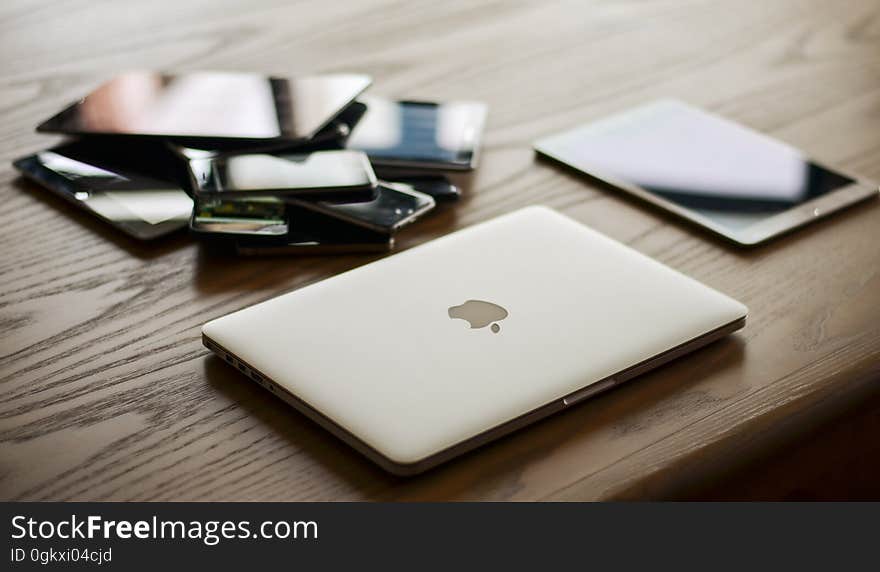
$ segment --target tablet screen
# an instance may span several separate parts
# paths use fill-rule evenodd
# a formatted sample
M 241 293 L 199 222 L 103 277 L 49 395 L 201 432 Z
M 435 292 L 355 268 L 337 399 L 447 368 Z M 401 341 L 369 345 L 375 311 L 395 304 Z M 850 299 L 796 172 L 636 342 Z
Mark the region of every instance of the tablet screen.
M 616 115 L 540 141 L 535 145 L 538 151 L 600 179 L 637 186 L 713 221 L 719 225 L 734 231 L 748 227 L 762 220 L 855 182 L 850 178 L 813 163 L 795 148 L 737 124 L 677 101 L 663 100 Z
M 190 139 L 300 140 L 310 138 L 348 106 L 370 83 L 370 77 L 361 75 L 329 75 L 293 78 L 279 78 L 247 73 L 197 73 L 170 75 L 153 72 L 133 72 L 118 76 L 99 87 L 90 94 L 40 125 L 38 131 L 74 134 L 109 134 L 172 137 Z

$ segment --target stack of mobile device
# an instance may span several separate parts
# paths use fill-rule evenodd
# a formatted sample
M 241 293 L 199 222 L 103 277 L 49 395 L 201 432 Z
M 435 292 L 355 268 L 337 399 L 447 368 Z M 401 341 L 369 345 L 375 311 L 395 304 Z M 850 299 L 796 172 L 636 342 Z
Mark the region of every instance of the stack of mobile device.
M 14 162 L 27 177 L 139 239 L 152 239 L 187 226 L 200 238 L 231 246 L 239 253 L 253 255 L 345 251 L 379 251 L 391 249 L 395 232 L 433 209 L 438 201 L 457 200 L 460 190 L 445 177 L 444 172 L 473 170 L 487 107 L 475 102 L 432 103 L 360 97 L 372 80 L 364 75 L 326 75 L 283 79 L 254 74 L 204 73 L 172 75 L 149 72 L 132 72 L 118 76 L 41 124 L 37 131 L 75 136 L 73 140 Z

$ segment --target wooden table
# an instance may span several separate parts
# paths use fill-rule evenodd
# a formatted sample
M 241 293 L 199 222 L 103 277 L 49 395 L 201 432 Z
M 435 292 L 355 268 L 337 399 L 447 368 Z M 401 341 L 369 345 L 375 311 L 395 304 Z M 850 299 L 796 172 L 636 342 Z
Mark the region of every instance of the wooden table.
M 738 250 L 658 213 L 535 159 L 530 145 L 536 138 L 660 96 L 680 97 L 788 141 L 824 161 L 880 180 L 880 4 L 868 0 L 625 2 L 570 3 L 230 2 L 4 2 L 0 10 L 0 232 L 3 248 L 0 264 L 0 498 L 54 500 L 581 499 L 671 497 L 778 448 L 824 419 L 839 415 L 880 390 L 880 201 L 860 206 L 756 250 Z M 526 205 L 547 204 L 748 304 L 752 315 L 743 333 L 415 479 L 398 479 L 384 473 L 207 352 L 200 342 L 199 327 L 210 319 L 373 260 L 369 255 L 253 260 L 216 256 L 183 234 L 155 245 L 137 244 L 16 177 L 11 160 L 57 141 L 33 132 L 36 124 L 108 77 L 129 68 L 250 70 L 280 74 L 356 71 L 374 76 L 371 93 L 411 98 L 484 100 L 491 108 L 481 165 L 464 183 L 466 196 L 400 235 L 402 249 Z

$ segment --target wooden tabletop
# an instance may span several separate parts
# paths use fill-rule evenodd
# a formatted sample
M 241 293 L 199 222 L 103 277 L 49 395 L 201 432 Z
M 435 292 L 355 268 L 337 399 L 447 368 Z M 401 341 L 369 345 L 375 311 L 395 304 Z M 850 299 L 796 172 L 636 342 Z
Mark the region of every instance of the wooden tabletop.
M 880 4 L 869 0 L 518 3 L 514 2 L 156 2 L 4 2 L 0 10 L 0 282 L 0 499 L 56 500 L 580 499 L 669 497 L 787 443 L 802 431 L 880 391 L 880 201 L 863 204 L 756 250 L 736 249 L 649 208 L 535 159 L 530 144 L 537 138 L 658 97 L 679 97 L 787 141 L 825 162 L 880 181 Z M 184 233 L 156 244 L 138 244 L 17 177 L 9 162 L 59 140 L 33 132 L 37 123 L 114 74 L 128 69 L 260 71 L 281 75 L 350 71 L 373 75 L 372 94 L 437 100 L 476 99 L 489 103 L 490 115 L 480 167 L 462 181 L 466 196 L 402 233 L 400 250 L 526 205 L 546 204 L 748 304 L 751 316 L 744 331 L 608 393 L 414 479 L 393 478 L 210 354 L 200 343 L 200 325 L 213 318 L 372 261 L 373 255 L 252 260 L 211 254 Z

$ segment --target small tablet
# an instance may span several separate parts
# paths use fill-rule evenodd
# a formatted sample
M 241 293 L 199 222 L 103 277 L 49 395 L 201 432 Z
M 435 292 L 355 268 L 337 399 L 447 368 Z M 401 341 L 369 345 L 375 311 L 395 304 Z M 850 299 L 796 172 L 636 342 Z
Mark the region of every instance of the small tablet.
M 259 144 L 269 142 L 298 142 L 311 139 L 355 100 L 372 83 L 369 76 L 354 74 L 333 74 L 290 78 L 272 77 L 259 74 L 202 72 L 175 75 L 148 71 L 136 71 L 117 76 L 38 126 L 37 131 L 81 135 L 121 135 L 145 137 L 173 138 L 187 142 L 221 142 L 233 140 Z
M 819 164 L 791 146 L 727 120 L 678 101 L 661 100 L 537 141 L 534 147 L 540 154 L 601 180 L 708 229 L 740 245 L 755 245 L 848 206 L 879 194 L 877 185 Z
M 354 129 L 348 141 L 347 148 L 365 151 L 375 166 L 442 170 L 470 170 L 476 166 L 479 145 L 487 113 L 487 106 L 481 102 L 457 101 L 443 103 L 414 101 L 396 101 L 372 97 L 367 97 L 359 100 L 367 105 L 367 112 Z
M 179 185 L 146 170 L 146 166 L 155 164 L 158 157 L 142 145 L 126 147 L 127 152 L 115 151 L 102 144 L 88 141 L 77 141 L 58 146 L 17 160 L 14 165 L 22 174 L 77 207 L 88 211 L 132 237 L 142 240 L 154 239 L 188 226 L 193 208 L 193 201 Z M 145 168 L 135 168 L 132 163 L 141 163 Z

